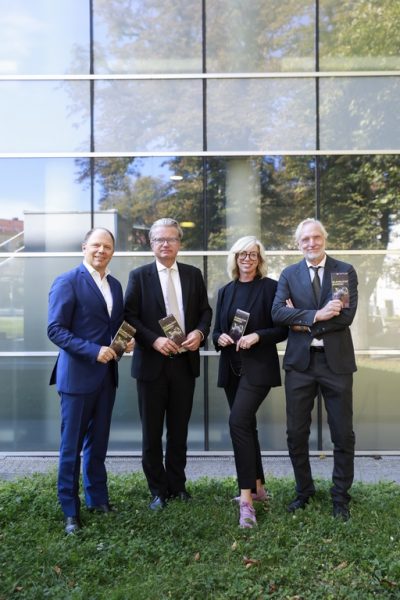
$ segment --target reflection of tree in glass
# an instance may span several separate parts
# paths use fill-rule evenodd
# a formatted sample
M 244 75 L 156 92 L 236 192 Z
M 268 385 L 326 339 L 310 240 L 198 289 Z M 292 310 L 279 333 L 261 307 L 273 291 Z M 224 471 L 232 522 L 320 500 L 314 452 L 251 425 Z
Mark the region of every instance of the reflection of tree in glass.
M 370 70 L 399 69 L 400 39 L 398 32 L 398 25 L 400 18 L 400 4 L 395 0 L 382 0 L 373 2 L 369 0 L 353 0 L 349 2 L 337 2 L 337 0 L 320 0 L 320 70 L 339 70 L 343 71 L 358 70 Z
M 153 0 L 149 2 L 126 0 L 94 0 L 95 73 L 163 73 L 202 72 L 202 36 L 201 3 L 197 0 Z
M 314 0 L 253 0 L 249 2 L 240 2 L 229 0 L 207 0 L 206 5 L 207 31 L 207 70 L 215 72 L 256 72 L 279 71 L 312 71 L 314 67 Z

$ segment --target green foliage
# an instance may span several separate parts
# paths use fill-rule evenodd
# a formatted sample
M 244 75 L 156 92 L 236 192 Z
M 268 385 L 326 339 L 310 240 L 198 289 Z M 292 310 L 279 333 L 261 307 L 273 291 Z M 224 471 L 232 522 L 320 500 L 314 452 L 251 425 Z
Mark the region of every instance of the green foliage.
M 292 499 L 293 481 L 273 478 L 267 482 L 273 496 L 268 508 L 257 505 L 258 528 L 251 530 L 238 529 L 238 507 L 232 500 L 236 490 L 234 479 L 215 480 L 203 479 L 189 484 L 194 500 L 188 504 L 172 501 L 161 514 L 148 511 L 148 492 L 142 475 L 110 476 L 111 496 L 119 511 L 109 515 L 97 515 L 81 510 L 85 527 L 79 535 L 65 537 L 62 518 L 56 499 L 55 474 L 0 483 L 0 599 L 137 600 L 263 599 L 320 600 L 400 598 L 400 487 L 389 482 L 376 485 L 356 484 L 353 488 L 352 519 L 346 523 L 334 520 L 330 513 L 329 481 L 318 481 L 318 494 L 305 510 L 293 516 L 286 512 L 286 504 Z

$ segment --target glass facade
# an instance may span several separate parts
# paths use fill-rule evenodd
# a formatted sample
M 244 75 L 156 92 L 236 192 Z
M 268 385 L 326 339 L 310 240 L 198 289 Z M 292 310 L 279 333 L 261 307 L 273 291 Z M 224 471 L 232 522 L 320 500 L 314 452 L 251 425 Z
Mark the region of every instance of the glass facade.
M 329 232 L 328 252 L 354 264 L 359 276 L 359 307 L 352 331 L 359 366 L 353 382 L 357 450 L 398 451 L 400 363 L 400 130 L 397 103 L 400 74 L 400 44 L 395 25 L 400 14 L 396 0 L 338 2 L 331 0 L 254 0 L 247 4 L 233 0 L 150 0 L 59 0 L 56 9 L 53 0 L 12 0 L 1 18 L 5 31 L 0 48 L 0 282 L 0 451 L 57 451 L 59 440 L 59 406 L 56 391 L 48 383 L 57 352 L 46 336 L 48 289 L 56 276 L 81 261 L 80 242 L 90 226 L 108 226 L 116 235 L 116 253 L 110 266 L 125 288 L 130 270 L 152 259 L 146 234 L 154 219 L 171 215 L 182 223 L 184 235 L 180 260 L 196 265 L 203 271 L 213 309 L 219 288 L 227 282 L 226 251 L 239 236 L 256 234 L 267 248 L 269 275 L 277 279 L 283 267 L 299 259 L 292 234 L 300 219 L 319 216 Z M 227 404 L 222 390 L 216 387 L 218 356 L 209 342 L 202 354 L 202 371 L 197 383 L 188 443 L 191 450 L 231 450 Z M 120 360 L 120 384 L 113 418 L 110 451 L 140 450 L 141 438 L 135 383 L 130 376 L 130 357 Z M 274 388 L 259 410 L 259 434 L 264 451 L 286 451 L 284 388 Z M 324 409 L 316 403 L 310 448 L 323 451 L 332 449 Z

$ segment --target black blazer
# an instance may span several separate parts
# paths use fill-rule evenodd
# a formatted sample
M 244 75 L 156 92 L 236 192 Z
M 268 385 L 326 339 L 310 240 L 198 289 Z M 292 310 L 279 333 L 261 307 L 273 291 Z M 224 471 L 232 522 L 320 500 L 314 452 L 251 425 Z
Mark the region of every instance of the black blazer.
M 165 360 L 170 360 L 152 347 L 155 340 L 159 337 L 165 335 L 158 320 L 166 316 L 166 308 L 156 264 L 156 262 L 137 268 L 130 272 L 125 295 L 125 303 L 124 318 L 137 329 L 135 336 L 136 343 L 133 355 L 131 373 L 133 377 L 143 381 L 153 381 L 159 376 Z M 196 329 L 200 330 L 204 336 L 203 344 L 209 333 L 213 311 L 209 305 L 205 284 L 200 270 L 193 266 L 177 262 L 182 290 L 186 333 Z M 193 376 L 198 377 L 200 373 L 200 362 L 199 351 L 193 352 L 189 350 L 188 355 Z
M 355 357 L 350 328 L 356 312 L 358 296 L 357 287 L 357 275 L 352 265 L 327 256 L 322 284 L 320 301 L 318 305 L 315 299 L 308 267 L 305 259 L 284 269 L 280 277 L 277 291 L 272 311 L 274 322 L 278 325 L 304 325 L 310 328 L 310 332 L 297 332 L 290 329 L 283 365 L 285 370 L 295 369 L 301 371 L 307 370 L 310 360 L 309 348 L 313 337 L 323 338 L 325 353 L 329 368 L 336 374 L 356 372 Z M 349 282 L 350 308 L 344 308 L 340 314 L 327 321 L 314 322 L 316 311 L 332 299 L 331 272 L 348 272 Z M 286 307 L 286 301 L 289 297 L 292 301 L 295 309 Z
M 242 363 L 246 374 L 254 385 L 268 385 L 272 387 L 281 385 L 280 369 L 276 343 L 287 339 L 287 327 L 273 326 L 271 314 L 271 309 L 277 286 L 277 282 L 269 278 L 255 279 L 248 305 L 237 307 L 247 311 L 251 314 L 244 334 L 256 332 L 260 337 L 260 341 L 247 350 L 239 350 Z M 230 371 L 229 356 L 229 351 L 227 347 L 220 347 L 217 342 L 222 333 L 228 333 L 231 325 L 228 316 L 233 300 L 236 281 L 232 281 L 219 290 L 218 294 L 215 323 L 213 333 L 213 342 L 217 351 L 221 351 L 217 383 L 218 387 L 224 387 L 228 384 Z

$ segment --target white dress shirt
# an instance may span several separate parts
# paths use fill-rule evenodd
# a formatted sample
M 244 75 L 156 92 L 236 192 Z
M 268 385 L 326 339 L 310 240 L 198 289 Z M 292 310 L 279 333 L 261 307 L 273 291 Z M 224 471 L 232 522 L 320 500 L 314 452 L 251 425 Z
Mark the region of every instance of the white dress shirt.
M 321 262 L 317 265 L 314 265 L 308 261 L 306 261 L 310 276 L 311 282 L 312 282 L 315 276 L 319 276 L 322 289 L 322 283 L 324 274 L 324 270 L 327 256 L 325 255 Z M 314 338 L 311 343 L 311 346 L 324 346 L 324 343 L 322 339 L 321 340 Z M 311 267 L 319 267 L 317 274 Z
M 176 261 L 171 267 L 171 275 L 175 288 L 177 298 L 181 321 L 181 323 L 185 323 L 184 314 L 183 300 L 182 295 L 182 289 L 179 274 L 178 267 Z M 166 313 L 170 315 L 171 311 L 168 303 L 167 293 L 168 275 L 168 268 L 163 265 L 158 261 L 156 259 L 156 264 L 166 308 Z
M 107 267 L 103 279 L 100 274 L 100 273 L 84 260 L 83 259 L 83 263 L 93 278 L 96 284 L 100 290 L 104 298 L 106 303 L 109 316 L 111 317 L 112 310 L 113 304 L 113 300 L 111 291 L 109 283 L 107 277 L 109 273 L 110 275 L 110 271 Z

